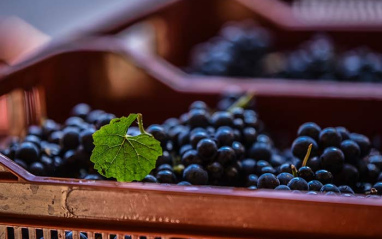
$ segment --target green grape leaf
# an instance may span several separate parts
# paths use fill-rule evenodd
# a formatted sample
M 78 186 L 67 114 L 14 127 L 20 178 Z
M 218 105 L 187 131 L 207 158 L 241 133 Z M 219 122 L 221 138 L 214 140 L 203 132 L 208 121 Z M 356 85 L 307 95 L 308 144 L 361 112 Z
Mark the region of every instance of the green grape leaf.
M 127 117 L 124 117 L 113 119 L 109 124 L 102 127 L 93 134 L 94 148 L 90 159 L 94 164 L 94 168 L 102 175 L 108 178 L 113 177 L 122 182 L 130 182 L 135 180 L 140 181 L 154 169 L 158 157 L 162 155 L 162 149 L 159 142 L 151 135 L 145 132 L 143 129 L 142 121 L 138 119 L 138 123 L 141 130 L 141 134 L 136 136 L 131 136 L 127 135 L 128 127 L 138 118 L 142 115 L 135 114 L 131 114 Z

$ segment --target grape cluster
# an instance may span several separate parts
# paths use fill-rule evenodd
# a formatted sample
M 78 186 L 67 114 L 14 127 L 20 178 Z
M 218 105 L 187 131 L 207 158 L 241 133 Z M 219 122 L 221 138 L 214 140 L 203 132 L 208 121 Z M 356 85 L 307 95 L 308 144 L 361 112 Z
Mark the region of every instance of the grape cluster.
M 94 169 L 90 160 L 90 156 L 94 147 L 93 142 L 92 134 L 102 126 L 108 124 L 115 116 L 100 110 L 93 110 L 86 104 L 79 104 L 73 108 L 71 115 L 62 126 L 51 119 L 47 119 L 41 126 L 34 125 L 29 127 L 23 141 L 13 140 L 10 144 L 8 148 L 2 151 L 3 154 L 11 159 L 16 163 L 30 172 L 35 175 L 44 176 L 66 177 L 92 179 L 103 179 Z
M 297 175 L 304 185 L 305 190 L 340 193 L 347 194 L 362 193 L 371 194 L 382 194 L 382 175 L 381 171 L 382 163 L 382 156 L 378 150 L 372 148 L 370 141 L 366 136 L 356 133 L 350 133 L 345 127 L 330 127 L 322 129 L 315 123 L 309 122 L 300 126 L 298 130 L 298 136 L 294 141 L 291 148 L 291 152 L 296 159 L 296 165 L 298 169 Z M 309 146 L 310 144 L 312 149 L 306 165 L 301 165 Z
M 360 47 L 345 51 L 341 51 L 335 48 L 333 42 L 328 36 L 321 34 L 314 35 L 311 39 L 303 43 L 294 50 L 288 51 L 275 51 L 272 47 L 272 35 L 266 30 L 247 21 L 245 22 L 232 23 L 223 27 L 218 35 L 207 42 L 197 45 L 192 52 L 191 57 L 190 66 L 185 70 L 193 74 L 244 77 L 263 77 L 293 79 L 301 79 L 324 80 L 376 82 L 382 81 L 382 55 L 372 51 L 366 47 Z

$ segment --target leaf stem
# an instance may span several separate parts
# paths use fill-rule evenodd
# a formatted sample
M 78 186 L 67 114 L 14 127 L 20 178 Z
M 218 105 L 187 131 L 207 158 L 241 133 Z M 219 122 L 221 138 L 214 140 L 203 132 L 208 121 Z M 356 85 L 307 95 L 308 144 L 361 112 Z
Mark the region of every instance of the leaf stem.
M 233 109 L 237 107 L 241 107 L 242 108 L 246 107 L 253 98 L 254 98 L 255 94 L 256 93 L 247 93 L 247 94 L 241 97 L 229 107 L 227 111 L 230 112 L 232 112 Z
M 311 153 L 312 145 L 311 143 L 308 147 L 307 152 L 304 158 L 302 165 L 303 167 L 306 166 L 307 163 Z
M 143 134 L 147 134 L 147 133 L 144 128 L 143 125 L 143 121 L 142 117 L 143 118 L 141 113 L 138 113 L 137 116 L 137 120 L 139 129 L 142 135 Z

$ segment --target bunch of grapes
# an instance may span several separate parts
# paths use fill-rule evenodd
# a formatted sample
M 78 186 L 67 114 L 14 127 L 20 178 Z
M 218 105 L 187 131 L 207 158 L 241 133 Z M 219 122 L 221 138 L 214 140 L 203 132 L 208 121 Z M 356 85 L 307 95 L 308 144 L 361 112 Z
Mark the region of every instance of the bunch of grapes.
M 345 51 L 341 51 L 336 48 L 329 36 L 322 34 L 316 34 L 309 40 L 303 43 L 294 50 L 284 51 L 275 51 L 272 47 L 272 37 L 270 32 L 247 21 L 242 22 L 230 23 L 223 27 L 218 35 L 207 42 L 197 45 L 191 54 L 190 66 L 186 70 L 192 74 L 205 75 L 231 76 L 236 77 L 269 77 L 274 78 L 297 79 L 325 80 L 346 81 L 378 82 L 382 81 L 382 55 L 363 46 Z

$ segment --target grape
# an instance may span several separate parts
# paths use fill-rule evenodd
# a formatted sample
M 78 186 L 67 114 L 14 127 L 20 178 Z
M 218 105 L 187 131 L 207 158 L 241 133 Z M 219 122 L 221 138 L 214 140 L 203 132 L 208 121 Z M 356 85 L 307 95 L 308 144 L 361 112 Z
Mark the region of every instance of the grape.
M 273 189 L 280 185 L 280 183 L 276 176 L 274 174 L 268 173 L 263 173 L 258 179 L 257 188 L 260 188 Z
M 330 172 L 326 170 L 322 169 L 317 171 L 316 172 L 316 179 L 322 183 L 323 184 L 328 184 L 332 183 L 333 179 L 333 177 L 331 173 L 332 172 Z
M 203 131 L 198 131 L 200 132 L 196 132 L 192 134 L 191 134 L 190 138 L 190 142 L 193 148 L 196 148 L 198 143 L 199 143 L 199 141 L 203 139 L 208 138 L 208 137 L 207 133 Z
M 361 152 L 360 153 L 361 155 L 359 156 L 363 157 L 367 155 L 370 152 L 371 146 L 370 140 L 365 136 L 361 134 L 353 133 L 350 134 L 350 139 L 351 139 L 356 142 L 359 146 Z
M 232 114 L 224 111 L 219 111 L 217 112 L 216 112 L 212 115 L 211 120 L 212 125 L 216 128 L 218 128 L 222 126 L 232 126 L 233 124 L 233 118 Z
M 316 180 L 311 180 L 313 181 L 308 182 L 308 187 L 310 191 L 320 191 L 323 185 L 320 181 Z
M 341 142 L 340 148 L 344 154 L 345 158 L 345 161 L 352 164 L 356 163 L 360 156 L 360 148 L 356 142 L 352 140 L 345 140 Z
M 317 141 L 319 140 L 319 136 L 321 129 L 318 125 L 313 122 L 307 122 L 309 123 L 305 123 L 299 127 L 297 134 L 299 136 L 308 136 L 313 139 Z
M 298 177 L 294 177 L 296 178 L 291 179 L 287 185 L 291 190 L 298 190 L 307 191 L 308 189 L 308 184 L 305 179 Z
M 30 126 L 29 126 L 27 131 L 27 135 L 33 135 L 41 139 L 43 138 L 43 131 L 41 127 L 40 126 L 32 125 Z
M 283 190 L 290 191 L 291 190 L 288 186 L 284 185 L 280 185 L 276 187 L 275 190 Z
M 307 166 L 305 166 L 301 167 L 298 171 L 298 173 L 299 177 L 300 177 L 306 180 L 307 182 L 315 179 L 315 175 L 311 168 Z
M 217 146 L 215 142 L 213 140 L 209 139 L 202 139 L 197 145 L 197 152 L 200 157 L 205 161 L 207 162 L 212 161 L 215 156 L 217 155 Z
M 200 165 L 194 164 L 192 164 L 185 168 L 185 169 L 183 173 L 183 178 L 187 181 L 194 185 L 206 185 L 208 182 L 208 174 Z
M 160 170 L 156 175 L 156 179 L 157 177 L 158 182 L 163 183 L 170 183 L 168 184 L 176 183 L 176 178 L 173 172 L 169 170 Z
M 188 123 L 191 128 L 201 127 L 205 127 L 209 125 L 209 120 L 210 122 L 209 116 L 206 111 L 205 109 L 199 109 L 195 108 L 197 109 L 191 109 L 188 116 Z
M 340 146 L 342 139 L 341 134 L 337 132 L 338 131 L 334 128 L 330 128 L 330 127 L 322 130 L 319 135 L 319 143 L 322 148 L 333 147 L 340 147 Z
M 309 145 L 312 144 L 311 156 L 315 156 L 318 148 L 317 144 L 313 138 L 306 136 L 301 136 L 294 140 L 294 141 L 292 145 L 292 152 L 294 156 L 302 160 L 305 156 L 307 152 Z
M 271 147 L 269 144 L 261 143 L 255 143 L 249 150 L 249 154 L 248 152 L 249 157 L 254 158 L 252 159 L 259 160 L 270 161 L 272 154 Z
M 228 128 L 219 128 L 216 133 L 215 136 L 215 140 L 216 138 L 217 143 L 220 147 L 223 146 L 231 146 L 234 140 L 234 134 L 232 129 Z
M 142 182 L 153 183 L 158 183 L 158 180 L 152 175 L 149 175 L 145 176 L 145 177 L 142 181 Z
M 186 181 L 182 181 L 180 182 L 176 185 L 183 186 L 191 186 L 192 184 Z
M 73 127 L 68 127 L 63 130 L 63 135 L 60 141 L 61 146 L 66 149 L 73 149 L 77 148 L 80 144 L 80 142 L 79 133 L 77 129 Z
M 213 163 L 207 166 L 207 171 L 210 179 L 221 179 L 223 175 L 224 171 L 224 169 L 220 163 L 216 162 Z
M 337 173 L 341 171 L 343 167 L 344 163 L 344 155 L 340 149 L 333 147 L 328 147 L 330 148 L 326 148 L 321 156 L 321 163 L 323 168 L 333 173 Z
M 277 177 L 277 178 L 279 181 L 281 185 L 287 185 L 291 179 L 295 178 L 294 177 L 293 175 L 287 172 L 284 172 L 280 173 Z
M 16 151 L 15 154 L 15 158 L 25 161 L 27 163 L 31 163 L 38 160 L 39 155 L 39 151 L 35 144 L 34 144 L 30 142 L 23 142 Z
M 354 195 L 355 194 L 352 188 L 346 185 L 342 185 L 338 187 L 338 188 L 342 194 L 350 194 Z
M 335 185 L 331 184 L 325 184 L 325 186 L 324 184 L 320 190 L 320 192 L 329 192 L 340 193 L 340 191 Z

